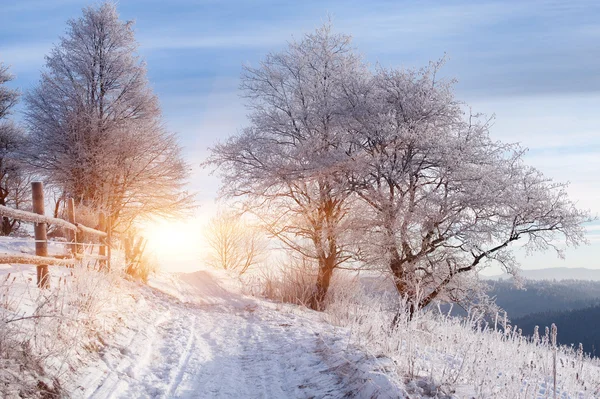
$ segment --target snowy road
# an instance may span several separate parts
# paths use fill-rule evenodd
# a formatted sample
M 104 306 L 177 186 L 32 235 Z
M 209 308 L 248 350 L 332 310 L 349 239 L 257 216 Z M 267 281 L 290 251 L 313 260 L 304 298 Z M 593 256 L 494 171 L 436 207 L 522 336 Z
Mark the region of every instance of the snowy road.
M 374 365 L 366 356 L 349 350 L 333 327 L 300 313 L 278 311 L 275 304 L 258 301 L 225 290 L 213 276 L 205 273 L 193 276 L 193 281 L 172 283 L 179 299 L 156 289 L 148 289 L 144 298 L 139 299 L 140 306 L 146 309 L 137 326 L 128 328 L 113 342 L 104 342 L 101 352 L 104 372 L 93 372 L 81 379 L 79 389 L 72 396 L 98 398 L 331 398 L 354 397 L 398 397 L 392 384 L 382 375 L 373 371 Z

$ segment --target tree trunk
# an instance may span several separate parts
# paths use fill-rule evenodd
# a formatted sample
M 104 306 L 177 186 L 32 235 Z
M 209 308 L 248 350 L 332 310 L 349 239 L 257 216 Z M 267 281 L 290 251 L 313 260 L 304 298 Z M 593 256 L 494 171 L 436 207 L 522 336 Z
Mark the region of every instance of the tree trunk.
M 336 261 L 335 256 L 331 256 L 319 259 L 319 267 L 315 290 L 311 298 L 309 305 L 311 309 L 321 311 L 325 309 L 324 303 L 329 287 L 332 275 L 335 268 L 335 263 Z
M 394 277 L 394 284 L 400 298 L 404 298 L 407 302 L 409 315 L 409 320 L 412 320 L 417 309 L 415 302 L 414 293 L 411 293 L 409 289 L 409 285 L 406 280 L 406 273 L 405 266 L 406 262 L 402 261 L 396 249 L 396 248 L 391 249 L 392 257 L 390 261 L 390 269 Z M 398 309 L 392 323 L 393 328 L 397 327 L 404 311 L 404 309 Z
M 11 233 L 13 228 L 14 224 L 8 217 L 3 217 L 2 220 L 2 235 L 7 236 Z

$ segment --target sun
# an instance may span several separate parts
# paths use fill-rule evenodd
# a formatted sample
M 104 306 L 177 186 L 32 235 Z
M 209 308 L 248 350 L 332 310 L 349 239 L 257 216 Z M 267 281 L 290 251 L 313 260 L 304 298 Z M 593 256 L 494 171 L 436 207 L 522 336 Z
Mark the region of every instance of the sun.
M 200 269 L 202 265 L 202 250 L 204 243 L 204 237 L 202 231 L 202 227 L 200 223 L 193 220 L 192 221 L 180 222 L 165 221 L 150 223 L 144 226 L 142 235 L 148 240 L 146 248 L 149 253 L 155 256 L 162 270 L 182 272 L 188 272 Z

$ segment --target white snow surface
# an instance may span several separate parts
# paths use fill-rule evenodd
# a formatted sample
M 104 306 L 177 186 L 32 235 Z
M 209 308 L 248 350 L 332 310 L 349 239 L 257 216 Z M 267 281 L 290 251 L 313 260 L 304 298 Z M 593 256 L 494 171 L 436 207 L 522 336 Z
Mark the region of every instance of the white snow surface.
M 52 387 L 52 376 L 59 376 L 61 395 L 74 398 L 344 398 L 405 398 L 407 393 L 392 376 L 393 366 L 387 358 L 374 358 L 348 343 L 349 330 L 326 323 L 323 314 L 292 305 L 270 302 L 241 294 L 241 284 L 223 272 L 208 269 L 188 274 L 159 273 L 146 285 L 126 281 L 116 272 L 108 275 L 81 267 L 73 269 L 50 266 L 50 291 L 39 290 L 35 285 L 35 265 L 0 265 L 3 321 L 23 317 L 25 321 L 6 324 L 24 336 L 23 340 L 33 336 L 43 339 L 32 351 L 38 354 L 45 370 L 34 371 L 20 381 L 34 387 L 36 378 Z M 1 238 L 0 253 L 34 253 L 34 243 L 26 238 Z M 31 390 L 26 391 L 13 379 L 4 391 L 10 398 L 34 394 Z M 64 253 L 64 243 L 59 242 L 48 245 L 51 253 Z M 9 359 L 7 365 L 18 371 L 18 363 Z
M 320 314 L 292 306 L 272 303 L 241 295 L 237 289 L 235 281 L 215 271 L 205 270 L 190 274 L 161 274 L 150 281 L 150 285 L 133 294 L 135 302 L 124 319 L 124 325 L 100 344 L 97 358 L 78 372 L 73 385 L 67 388 L 73 398 L 338 398 L 347 397 L 370 398 L 404 398 L 406 392 L 385 375 L 385 359 L 374 359 L 348 345 L 344 332 L 321 320 Z
M 297 306 L 273 302 L 242 294 L 247 288 L 224 272 L 208 269 L 188 274 L 159 273 L 146 285 L 128 280 L 117 270 L 107 273 L 94 270 L 93 263 L 72 268 L 50 266 L 50 289 L 38 290 L 35 284 L 35 267 L 30 265 L 0 265 L 0 398 L 40 397 L 107 398 L 411 398 L 551 398 L 552 353 L 547 344 L 532 342 L 510 331 L 491 330 L 450 318 L 428 314 L 403 324 L 390 335 L 390 314 L 378 307 L 378 299 L 359 295 L 359 301 L 352 301 L 353 290 L 338 291 L 338 297 L 325 314 Z M 567 349 L 558 351 L 558 398 L 600 398 L 600 364 Z M 33 253 L 33 244 L 19 238 L 1 238 L 0 253 Z M 62 253 L 65 243 L 56 242 L 49 246 L 52 253 Z

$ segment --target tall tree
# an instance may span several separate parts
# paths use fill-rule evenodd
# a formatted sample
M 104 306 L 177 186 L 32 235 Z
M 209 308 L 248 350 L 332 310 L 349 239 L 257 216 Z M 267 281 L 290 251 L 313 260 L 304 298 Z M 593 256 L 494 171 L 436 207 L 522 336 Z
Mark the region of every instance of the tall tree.
M 1 63 L 0 64 L 0 120 L 4 120 L 10 114 L 13 107 L 17 104 L 19 96 L 19 92 L 6 86 L 6 83 L 12 81 L 14 78 L 12 74 L 9 71 L 8 67 Z
M 191 197 L 182 191 L 188 174 L 188 165 L 184 162 L 176 136 L 164 129 L 157 97 L 149 89 L 145 65 L 138 57 L 132 22 L 120 21 L 114 4 L 105 3 L 97 7 L 84 8 L 82 18 L 68 21 L 68 32 L 46 58 L 46 69 L 38 86 L 26 95 L 26 119 L 31 143 L 30 162 L 51 182 L 64 190 L 65 195 L 74 197 L 81 204 L 104 209 L 122 229 L 128 227 L 136 218 L 151 215 L 174 215 L 191 204 Z
M 242 80 L 242 89 L 250 101 L 250 126 L 224 144 L 216 146 L 208 163 L 218 167 L 223 178 L 223 194 L 244 197 L 247 205 L 266 220 L 272 234 L 300 253 L 317 261 L 319 269 L 312 307 L 321 309 L 333 270 L 350 257 L 349 244 L 360 244 L 359 258 L 371 265 L 381 265 L 392 274 L 399 295 L 409 300 L 414 310 L 442 297 L 453 300 L 480 295 L 477 271 L 497 262 L 510 273 L 517 273 L 518 266 L 511 251 L 511 244 L 519 240 L 530 250 L 559 249 L 556 243 L 561 237 L 567 245 L 577 245 L 585 240 L 582 223 L 591 218 L 587 212 L 577 209 L 566 193 L 565 184 L 555 183 L 524 163 L 524 150 L 517 145 L 497 142 L 489 137 L 489 122 L 464 111 L 468 108 L 454 97 L 453 82 L 436 77 L 443 61 L 419 70 L 380 69 L 371 72 L 350 47 L 348 36 L 331 34 L 330 26 L 326 26 L 280 53 L 269 55 L 259 68 L 247 68 Z
M 7 118 L 19 99 L 19 91 L 8 88 L 5 84 L 13 79 L 7 67 L 0 63 L 0 205 L 9 206 L 16 209 L 26 207 L 30 202 L 29 175 L 25 169 L 20 156 L 25 146 L 24 131 Z M 19 220 L 2 217 L 1 235 L 9 235 L 19 223 Z
M 399 294 L 410 301 L 414 309 L 425 306 L 438 297 L 458 301 L 477 286 L 477 271 L 494 263 L 501 265 L 509 273 L 517 273 L 518 267 L 509 245 L 519 240 L 530 250 L 558 249 L 557 239 L 562 238 L 567 245 L 577 245 L 585 240 L 582 223 L 589 219 L 589 214 L 576 208 L 566 193 L 564 184 L 555 183 L 524 163 L 523 151 L 519 146 L 493 141 L 488 134 L 489 122 L 470 114 L 465 116 L 465 106 L 453 97 L 452 82 L 436 79 L 441 62 L 420 70 L 380 70 L 354 92 L 348 91 L 348 100 L 353 110 L 352 135 L 355 148 L 351 156 L 355 168 L 349 176 L 354 190 L 367 207 L 369 247 L 370 261 L 385 265 L 392 274 Z
M 219 168 L 223 182 L 222 191 L 225 196 L 245 198 L 246 206 L 257 214 L 271 234 L 277 237 L 288 247 L 315 261 L 318 266 L 315 291 L 310 306 L 315 309 L 322 308 L 334 269 L 349 258 L 344 238 L 350 193 L 342 170 L 345 136 L 344 121 L 346 111 L 340 108 L 345 81 L 365 72 L 363 65 L 351 48 L 349 36 L 333 34 L 328 24 L 298 42 L 293 42 L 282 52 L 268 55 L 258 68 L 246 67 L 241 86 L 251 111 L 249 126 L 225 143 L 215 146 L 208 163 Z

